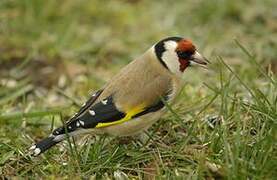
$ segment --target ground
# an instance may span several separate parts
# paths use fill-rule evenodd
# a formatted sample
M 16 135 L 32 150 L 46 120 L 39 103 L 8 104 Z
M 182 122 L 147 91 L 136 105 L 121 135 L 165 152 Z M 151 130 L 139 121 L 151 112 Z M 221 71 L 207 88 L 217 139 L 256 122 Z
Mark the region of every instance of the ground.
M 0 171 L 1 178 L 46 179 L 155 179 L 274 179 L 277 175 L 277 87 L 276 83 L 277 63 L 277 10 L 277 1 L 273 0 L 210 0 L 164 1 L 129 0 L 111 1 L 89 0 L 60 0 L 1 0 L 0 5 Z M 168 108 L 169 112 L 147 131 L 151 139 L 144 145 L 138 141 L 117 137 L 88 135 L 60 144 L 39 157 L 33 158 L 26 154 L 26 149 L 34 142 L 49 134 L 53 128 L 58 126 L 68 119 L 89 96 L 94 91 L 103 85 L 125 65 L 159 40 L 169 36 L 180 36 L 192 40 L 200 52 L 212 62 L 210 69 L 190 68 L 183 75 L 183 90 L 176 105 Z

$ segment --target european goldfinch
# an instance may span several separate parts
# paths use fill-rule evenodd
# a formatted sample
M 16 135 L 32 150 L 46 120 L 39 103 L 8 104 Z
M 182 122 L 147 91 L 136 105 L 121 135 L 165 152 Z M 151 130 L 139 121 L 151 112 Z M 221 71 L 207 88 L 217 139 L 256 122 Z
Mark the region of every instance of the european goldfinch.
M 36 156 L 42 153 L 56 144 L 64 140 L 68 135 L 73 136 L 77 134 L 87 132 L 106 133 L 117 136 L 127 136 L 136 135 L 150 127 L 166 110 L 165 103 L 172 104 L 180 91 L 181 79 L 182 74 L 186 68 L 194 64 L 204 66 L 209 63 L 201 54 L 196 51 L 196 48 L 191 41 L 178 37 L 170 37 L 160 41 L 154 45 L 138 58 L 127 65 L 102 88 L 94 93 L 90 98 L 80 109 L 75 115 L 66 122 L 65 126 L 55 129 L 50 136 L 46 137 L 29 148 L 32 154 Z

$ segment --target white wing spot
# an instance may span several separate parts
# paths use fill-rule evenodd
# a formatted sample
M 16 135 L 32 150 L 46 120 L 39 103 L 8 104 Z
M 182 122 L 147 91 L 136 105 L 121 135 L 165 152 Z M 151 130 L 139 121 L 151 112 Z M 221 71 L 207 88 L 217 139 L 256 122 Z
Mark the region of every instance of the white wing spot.
M 71 129 L 73 127 L 69 126 L 68 125 L 68 129 Z
M 83 108 L 86 104 L 86 102 L 82 104 L 82 106 Z
M 79 121 L 77 121 L 76 124 L 77 127 L 81 126 L 80 125 Z
M 84 125 L 84 121 L 80 121 L 80 123 L 83 127 Z
M 36 145 L 34 145 L 30 147 L 29 150 L 34 150 L 36 147 Z
M 106 105 L 108 101 L 107 99 L 105 100 L 103 100 L 101 101 L 103 105 Z
M 96 114 L 95 111 L 91 110 L 89 110 L 89 113 L 93 116 Z
M 40 154 L 41 150 L 40 148 L 36 148 L 34 151 L 34 155 L 36 156 L 36 155 Z
M 95 94 L 91 95 L 94 97 L 97 95 Z

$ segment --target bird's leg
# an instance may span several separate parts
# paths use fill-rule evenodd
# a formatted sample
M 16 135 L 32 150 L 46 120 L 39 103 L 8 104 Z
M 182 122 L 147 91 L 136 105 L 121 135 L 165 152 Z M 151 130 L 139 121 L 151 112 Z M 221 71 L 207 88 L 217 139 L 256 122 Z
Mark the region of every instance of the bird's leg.
M 131 136 L 124 136 L 120 138 L 120 143 L 124 144 L 128 144 L 133 141 L 139 141 L 139 144 L 143 144 L 142 145 L 147 143 L 150 140 L 148 135 L 146 134 L 148 133 L 142 132 L 139 133 Z
M 146 144 L 149 142 L 150 138 L 147 132 L 146 131 L 142 131 L 144 132 L 140 132 L 139 134 L 133 136 L 134 139 L 139 141 L 143 144 L 145 145 Z

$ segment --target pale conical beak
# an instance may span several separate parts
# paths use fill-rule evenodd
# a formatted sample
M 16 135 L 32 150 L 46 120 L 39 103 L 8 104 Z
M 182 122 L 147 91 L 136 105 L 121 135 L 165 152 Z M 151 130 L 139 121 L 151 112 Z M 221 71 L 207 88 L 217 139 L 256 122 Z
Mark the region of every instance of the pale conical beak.
M 196 65 L 205 66 L 211 63 L 203 56 L 198 52 L 196 50 L 195 52 L 192 56 L 192 59 L 190 61 L 190 65 Z

